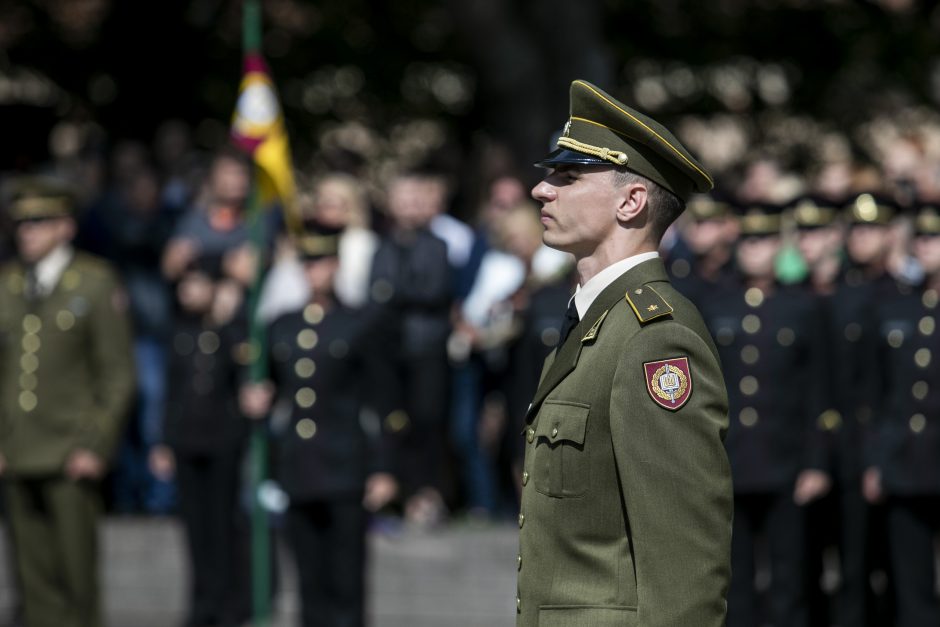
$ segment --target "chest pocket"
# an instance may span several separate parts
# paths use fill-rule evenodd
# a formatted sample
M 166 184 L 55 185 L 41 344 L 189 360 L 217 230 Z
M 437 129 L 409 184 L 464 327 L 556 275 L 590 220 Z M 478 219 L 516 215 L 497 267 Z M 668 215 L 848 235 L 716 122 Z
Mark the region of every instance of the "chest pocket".
M 587 492 L 590 482 L 589 462 L 585 448 L 586 427 L 590 409 L 589 405 L 554 401 L 546 401 L 541 408 L 535 430 L 536 439 L 532 472 L 536 490 L 549 496 L 562 498 L 580 496 Z

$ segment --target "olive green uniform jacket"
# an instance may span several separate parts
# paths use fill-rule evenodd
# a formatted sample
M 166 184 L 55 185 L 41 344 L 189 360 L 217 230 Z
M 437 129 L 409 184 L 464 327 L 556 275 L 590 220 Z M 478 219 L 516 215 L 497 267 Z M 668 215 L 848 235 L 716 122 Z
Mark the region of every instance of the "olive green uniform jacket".
M 125 294 L 109 265 L 94 257 L 77 251 L 50 294 L 32 301 L 24 297 L 25 278 L 23 266 L 15 262 L 0 269 L 0 451 L 6 460 L 8 473 L 13 476 L 47 476 L 61 473 L 68 455 L 77 448 L 89 449 L 106 460 L 112 457 L 120 436 L 124 416 L 135 389 L 135 375 Z
M 670 286 L 661 261 L 655 258 L 629 270 L 601 293 L 561 347 L 547 359 L 540 386 L 528 414 L 521 508 L 517 612 L 517 627 L 719 627 L 724 625 L 730 572 L 732 493 L 730 470 L 722 440 L 728 425 L 727 397 L 716 349 L 695 307 Z M 646 364 L 687 357 L 689 379 L 677 407 L 654 396 Z

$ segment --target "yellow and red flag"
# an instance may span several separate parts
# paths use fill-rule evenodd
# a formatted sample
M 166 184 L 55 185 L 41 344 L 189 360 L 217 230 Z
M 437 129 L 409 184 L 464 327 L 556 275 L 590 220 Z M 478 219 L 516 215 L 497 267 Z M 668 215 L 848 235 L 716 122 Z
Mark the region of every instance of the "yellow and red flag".
M 296 190 L 289 144 L 283 116 L 275 88 L 266 64 L 260 54 L 251 51 L 244 57 L 244 70 L 231 128 L 232 141 L 250 155 L 256 167 L 256 177 L 258 196 L 261 205 L 267 205 L 278 199 L 282 205 L 287 226 L 290 232 L 295 234 L 299 232 L 301 223 L 297 207 Z

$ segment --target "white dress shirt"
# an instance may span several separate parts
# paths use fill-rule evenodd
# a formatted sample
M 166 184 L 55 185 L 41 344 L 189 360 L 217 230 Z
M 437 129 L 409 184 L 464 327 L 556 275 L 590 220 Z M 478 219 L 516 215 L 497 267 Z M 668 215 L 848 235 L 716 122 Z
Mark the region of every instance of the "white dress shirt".
M 70 245 L 63 244 L 55 248 L 35 264 L 35 273 L 38 289 L 38 296 L 47 296 L 54 290 L 65 270 L 71 262 L 73 255 L 73 250 Z
M 591 305 L 600 293 L 618 278 L 629 270 L 643 262 L 659 257 L 659 252 L 653 251 L 632 256 L 612 264 L 602 270 L 583 285 L 579 285 L 573 297 L 579 318 L 583 319 Z

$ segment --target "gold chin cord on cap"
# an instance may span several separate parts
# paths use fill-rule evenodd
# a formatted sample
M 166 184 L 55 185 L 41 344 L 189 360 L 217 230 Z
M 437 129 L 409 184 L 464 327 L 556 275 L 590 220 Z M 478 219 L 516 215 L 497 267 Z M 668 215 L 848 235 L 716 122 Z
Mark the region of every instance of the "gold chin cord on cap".
M 560 137 L 557 142 L 558 146 L 601 158 L 617 165 L 626 165 L 629 156 L 623 152 L 594 146 L 580 142 L 569 137 Z

